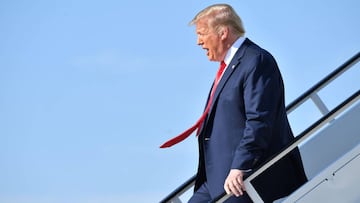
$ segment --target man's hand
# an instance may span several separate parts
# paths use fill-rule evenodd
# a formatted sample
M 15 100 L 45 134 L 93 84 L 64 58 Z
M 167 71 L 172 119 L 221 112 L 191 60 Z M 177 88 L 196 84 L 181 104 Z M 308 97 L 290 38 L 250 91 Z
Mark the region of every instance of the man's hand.
M 242 171 L 237 169 L 231 169 L 229 174 L 225 181 L 224 186 L 224 188 L 227 194 L 233 194 L 238 197 L 242 195 L 243 195 L 243 191 L 245 191 L 245 187 L 243 181 L 243 175 L 244 175 Z

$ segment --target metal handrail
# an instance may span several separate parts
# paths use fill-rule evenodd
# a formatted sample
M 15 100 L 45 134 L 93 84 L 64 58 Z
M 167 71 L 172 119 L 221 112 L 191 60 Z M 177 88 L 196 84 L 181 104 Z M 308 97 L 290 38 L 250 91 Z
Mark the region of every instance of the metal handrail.
M 308 99 L 309 99 L 314 92 L 317 92 L 328 84 L 335 79 L 344 72 L 360 61 L 360 52 L 356 54 L 339 67 L 329 74 L 316 84 L 296 99 L 288 105 L 287 104 L 286 111 L 288 115 L 291 112 L 296 108 L 303 103 Z
M 191 188 L 195 183 L 196 175 L 194 175 L 180 186 L 172 192 L 166 197 L 162 200 L 161 199 L 160 203 L 167 203 L 171 201 L 174 197 L 179 196 L 184 193 L 187 189 Z
M 344 72 L 360 61 L 360 52 L 356 54 L 339 67 L 329 74 L 316 84 L 288 105 L 287 104 L 286 110 L 287 114 L 291 113 L 291 112 L 311 97 L 311 95 L 317 92 L 339 76 Z M 168 195 L 167 197 L 160 201 L 160 203 L 168 203 L 174 198 L 184 193 L 188 188 L 192 187 L 195 183 L 196 175 L 194 175 L 184 183 Z M 223 194 L 217 198 L 216 198 L 212 201 L 219 200 L 224 196 L 228 196 L 225 194 Z M 296 142 L 299 138 L 300 140 L 300 135 L 295 138 L 294 142 Z

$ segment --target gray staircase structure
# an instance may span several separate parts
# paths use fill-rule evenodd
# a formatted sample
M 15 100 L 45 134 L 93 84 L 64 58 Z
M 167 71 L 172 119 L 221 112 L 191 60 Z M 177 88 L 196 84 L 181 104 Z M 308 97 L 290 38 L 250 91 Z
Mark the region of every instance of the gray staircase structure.
M 305 144 L 300 147 L 300 150 L 306 174 L 309 179 L 313 178 L 328 166 L 345 154 L 360 143 L 360 103 L 352 108 L 342 116 L 332 121 L 327 127 L 307 141 Z
M 360 202 L 360 140 L 360 102 L 359 102 L 342 116 L 332 121 L 329 125 L 299 148 L 300 149 L 306 174 L 310 180 L 291 195 L 278 202 L 288 203 L 297 202 L 302 203 L 325 202 L 332 202 L 336 203 L 341 202 Z

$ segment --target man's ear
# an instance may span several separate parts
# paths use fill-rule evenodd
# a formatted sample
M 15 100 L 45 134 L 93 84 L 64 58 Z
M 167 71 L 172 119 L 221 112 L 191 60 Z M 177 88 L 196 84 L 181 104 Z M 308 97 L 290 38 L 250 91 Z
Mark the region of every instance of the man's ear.
M 222 40 L 224 40 L 228 37 L 229 33 L 229 28 L 226 26 L 222 26 L 220 32 L 221 41 Z

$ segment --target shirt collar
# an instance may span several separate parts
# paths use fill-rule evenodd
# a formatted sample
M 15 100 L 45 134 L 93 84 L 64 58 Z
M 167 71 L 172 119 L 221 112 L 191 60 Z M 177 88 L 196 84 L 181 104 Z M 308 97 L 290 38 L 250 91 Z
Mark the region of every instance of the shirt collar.
M 242 45 L 246 38 L 244 37 L 239 37 L 233 44 L 228 51 L 225 57 L 224 62 L 228 65 L 229 65 L 235 54 L 240 47 Z

